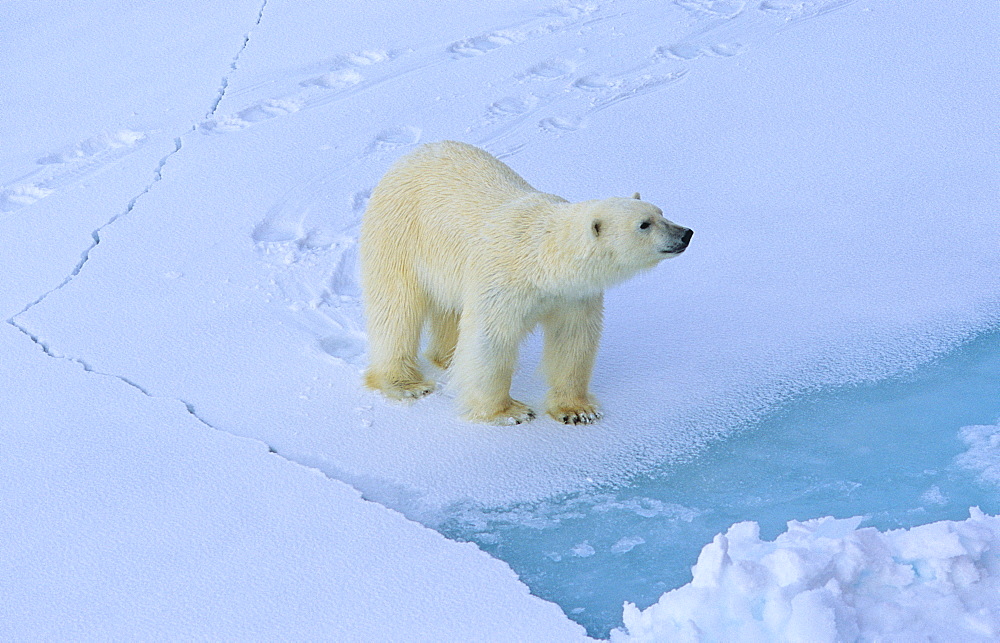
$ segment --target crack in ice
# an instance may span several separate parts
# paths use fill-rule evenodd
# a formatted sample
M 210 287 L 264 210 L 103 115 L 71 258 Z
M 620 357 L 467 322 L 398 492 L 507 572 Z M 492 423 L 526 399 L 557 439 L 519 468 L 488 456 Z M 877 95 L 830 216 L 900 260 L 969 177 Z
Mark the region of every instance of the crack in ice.
M 85 373 L 115 379 L 149 398 L 175 402 L 183 406 L 186 412 L 204 427 L 228 436 L 252 441 L 265 447 L 269 453 L 289 463 L 321 474 L 327 478 L 347 485 L 357 492 L 361 500 L 377 504 L 393 511 L 397 511 L 390 506 L 369 498 L 362 489 L 345 479 L 333 475 L 324 467 L 319 467 L 280 452 L 272 445 L 259 438 L 239 434 L 229 430 L 215 426 L 199 413 L 193 404 L 181 398 L 155 394 L 135 381 L 121 375 L 97 370 L 82 358 L 65 356 L 54 352 L 47 343 L 11 318 L 7 322 L 25 335 L 50 358 L 66 361 L 80 366 Z
M 104 372 L 97 370 L 82 358 L 65 356 L 54 352 L 47 343 L 24 327 L 20 325 L 13 318 L 6 321 L 25 335 L 50 358 L 66 361 L 76 364 L 82 368 L 84 372 L 117 380 L 134 389 L 150 399 L 160 399 L 179 403 L 185 408 L 186 412 L 206 428 L 231 436 L 250 440 L 266 447 L 269 453 L 273 454 L 290 463 L 313 470 L 319 470 L 281 454 L 270 445 L 260 439 L 243 436 L 215 426 L 200 415 L 192 404 L 180 398 L 156 395 L 136 382 L 120 375 Z
M 264 0 L 259 10 L 257 18 L 254 24 L 244 36 L 242 45 L 230 64 L 230 73 L 234 72 L 238 69 L 238 65 L 240 58 L 247 47 L 253 32 L 261 23 L 268 0 Z M 213 117 L 227 92 L 229 84 L 229 74 L 222 77 L 218 94 L 205 118 L 209 119 Z
M 169 158 L 178 152 L 182 146 L 181 137 L 176 137 L 175 142 L 175 148 L 161 159 L 154 171 L 154 178 L 139 194 L 130 199 L 125 209 L 91 232 L 92 243 L 83 251 L 79 261 L 68 276 L 57 286 L 47 291 L 28 304 L 20 311 L 7 320 L 7 322 L 25 332 L 15 321 L 15 319 L 43 301 L 53 293 L 65 287 L 78 276 L 90 258 L 91 253 L 101 242 L 100 232 L 133 211 L 138 201 L 152 189 L 154 185 L 162 179 L 162 171 Z

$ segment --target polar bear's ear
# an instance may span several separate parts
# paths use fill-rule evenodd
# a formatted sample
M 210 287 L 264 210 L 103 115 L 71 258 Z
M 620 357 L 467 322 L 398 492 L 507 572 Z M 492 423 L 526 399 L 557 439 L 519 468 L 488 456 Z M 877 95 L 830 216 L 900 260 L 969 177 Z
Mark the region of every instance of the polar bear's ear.
M 639 192 L 635 192 L 632 197 L 634 199 L 639 200 L 641 199 L 640 194 Z
M 601 229 L 602 223 L 599 219 L 595 219 L 592 223 L 591 228 L 595 238 L 600 236 Z

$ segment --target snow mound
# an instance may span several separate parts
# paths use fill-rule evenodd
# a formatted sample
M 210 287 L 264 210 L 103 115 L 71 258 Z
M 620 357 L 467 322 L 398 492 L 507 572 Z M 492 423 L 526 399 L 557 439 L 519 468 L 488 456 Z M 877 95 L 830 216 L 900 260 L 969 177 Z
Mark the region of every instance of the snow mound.
M 611 641 L 793 641 L 910 640 L 995 641 L 1000 634 L 1000 517 L 989 516 L 973 506 L 966 521 L 943 521 L 906 529 L 881 532 L 873 528 L 857 529 L 863 518 L 836 519 L 828 517 L 803 522 L 789 521 L 788 530 L 771 542 L 761 540 L 757 522 L 739 522 L 704 547 L 693 569 L 693 582 L 662 595 L 659 602 L 642 611 L 629 602 L 624 605 L 624 629 L 612 631 Z

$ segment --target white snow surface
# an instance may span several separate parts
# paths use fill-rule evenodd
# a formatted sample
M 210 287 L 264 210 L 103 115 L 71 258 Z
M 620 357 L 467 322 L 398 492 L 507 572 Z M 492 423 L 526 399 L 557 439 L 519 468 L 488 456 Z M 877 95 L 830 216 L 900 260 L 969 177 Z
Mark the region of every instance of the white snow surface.
M 691 457 L 796 393 L 890 376 L 922 364 L 1000 320 L 997 97 L 997 12 L 988 4 L 872 0 L 756 1 L 431 2 L 301 3 L 285 1 L 4 2 L 0 49 L 4 145 L 0 154 L 0 311 L 7 322 L 0 334 L 0 496 L 0 633 L 4 638 L 316 636 L 566 640 L 583 636 L 554 606 L 532 597 L 506 566 L 358 495 L 432 525 L 455 503 L 503 505 L 620 481 L 661 463 Z M 357 228 L 370 190 L 391 162 L 419 142 L 445 138 L 475 142 L 503 158 L 536 187 L 576 200 L 639 192 L 696 233 L 688 253 L 608 293 L 604 341 L 592 384 L 607 413 L 598 426 L 569 428 L 545 418 L 517 428 L 482 427 L 457 420 L 447 389 L 411 406 L 393 405 L 359 386 L 366 346 L 356 271 Z M 918 572 L 900 610 L 965 600 L 964 589 L 995 583 L 996 520 L 975 513 L 967 522 L 916 528 L 914 560 L 958 560 L 946 584 Z M 883 550 L 836 554 L 834 543 L 904 542 L 842 521 L 793 527 L 803 557 L 894 570 Z M 818 575 L 804 563 L 773 610 L 860 619 L 864 606 L 839 604 L 851 587 L 806 586 Z M 744 523 L 730 530 L 730 563 L 698 562 L 716 585 L 693 584 L 676 591 L 734 597 L 746 588 L 736 552 L 767 549 Z M 524 350 L 514 394 L 536 405 L 543 395 L 536 338 Z M 996 608 L 969 599 L 961 627 L 995 627 Z M 625 612 L 630 633 L 662 621 L 652 609 Z M 954 542 L 962 533 L 959 553 L 930 551 Z M 790 574 L 788 561 L 767 568 L 771 574 Z M 793 627 L 778 614 L 766 627 Z M 691 618 L 710 609 L 688 601 Z
M 969 520 L 937 522 L 904 530 L 881 532 L 872 528 L 858 528 L 861 517 L 838 520 L 827 517 L 802 522 L 789 521 L 788 530 L 771 542 L 761 540 L 756 522 L 739 522 L 705 546 L 693 568 L 693 582 L 663 595 L 657 603 L 642 611 L 627 602 L 624 615 L 625 628 L 613 631 L 611 641 L 718 641 L 830 643 L 840 641 L 995 641 L 1000 633 L 1000 519 L 971 508 Z
M 7 641 L 74 640 L 527 640 L 582 640 L 584 629 L 565 618 L 557 606 L 532 596 L 508 566 L 469 544 L 456 543 L 380 505 L 362 500 L 357 489 L 272 454 L 263 443 L 213 430 L 197 420 L 176 400 L 150 398 L 126 383 L 47 356 L 12 327 L 0 324 L 0 436 L 0 628 L 0 639 Z

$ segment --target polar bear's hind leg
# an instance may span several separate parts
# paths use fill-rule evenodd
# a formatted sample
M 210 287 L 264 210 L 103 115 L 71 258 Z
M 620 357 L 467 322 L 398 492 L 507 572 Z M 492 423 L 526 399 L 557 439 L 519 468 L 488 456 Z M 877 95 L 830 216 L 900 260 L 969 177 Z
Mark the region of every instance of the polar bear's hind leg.
M 426 355 L 427 359 L 436 366 L 444 370 L 449 368 L 453 359 L 458 338 L 459 328 L 459 315 L 458 311 L 444 310 L 437 306 L 432 306 L 430 314 L 430 343 Z
M 424 377 L 417 363 L 420 337 L 428 310 L 427 298 L 417 284 L 414 275 L 395 274 L 382 279 L 377 270 L 369 270 L 366 281 L 366 313 L 368 320 L 368 331 L 370 364 L 364 376 L 364 382 L 367 387 L 380 391 L 389 398 L 400 400 L 413 399 L 425 396 L 435 389 L 435 383 Z

